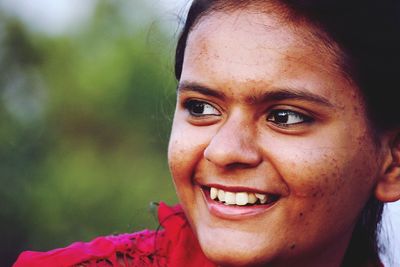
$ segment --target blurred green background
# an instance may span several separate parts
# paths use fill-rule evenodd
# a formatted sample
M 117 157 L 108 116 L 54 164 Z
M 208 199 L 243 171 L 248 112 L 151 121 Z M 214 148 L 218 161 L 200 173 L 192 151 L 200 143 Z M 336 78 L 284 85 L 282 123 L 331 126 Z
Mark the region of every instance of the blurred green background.
M 162 8 L 155 8 L 157 1 L 117 1 L 95 0 L 91 5 L 84 19 L 64 31 L 46 32 L 24 20 L 19 15 L 0 5 L 0 251 L 0 266 L 9 266 L 23 250 L 46 250 L 67 245 L 76 240 L 88 241 L 97 236 L 134 231 L 158 226 L 155 214 L 150 208 L 150 201 L 164 201 L 170 204 L 177 202 L 168 170 L 166 155 L 169 131 L 174 107 L 176 82 L 173 77 L 173 56 L 178 20 L 170 10 L 163 15 Z

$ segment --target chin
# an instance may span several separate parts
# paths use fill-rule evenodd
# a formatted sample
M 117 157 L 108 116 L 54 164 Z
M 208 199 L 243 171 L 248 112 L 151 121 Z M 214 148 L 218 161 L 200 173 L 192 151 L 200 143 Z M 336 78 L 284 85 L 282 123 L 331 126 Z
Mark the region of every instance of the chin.
M 203 251 L 207 257 L 212 261 L 218 265 L 216 266 L 233 266 L 231 267 L 241 266 L 252 267 L 265 266 L 267 260 L 257 259 L 255 255 L 248 254 L 241 251 L 240 252 L 236 251 L 224 251 L 226 250 L 221 251 L 209 250 Z
M 270 261 L 269 257 L 272 257 L 273 251 L 268 249 L 266 246 L 266 242 L 259 240 L 250 234 L 230 229 L 224 230 L 214 228 L 198 232 L 200 245 L 204 253 L 208 258 L 219 266 L 265 266 L 265 263 Z

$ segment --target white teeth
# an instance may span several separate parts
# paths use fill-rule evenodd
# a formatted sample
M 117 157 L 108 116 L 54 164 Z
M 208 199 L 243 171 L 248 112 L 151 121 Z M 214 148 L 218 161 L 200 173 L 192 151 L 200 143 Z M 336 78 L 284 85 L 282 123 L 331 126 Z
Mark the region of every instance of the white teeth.
M 240 192 L 235 193 L 235 192 L 224 191 L 224 190 L 211 187 L 210 190 L 210 198 L 217 201 L 222 202 L 223 202 L 227 205 L 236 205 L 243 206 L 249 204 L 255 204 L 258 200 L 260 204 L 264 204 L 268 202 L 268 198 L 267 194 L 254 193 Z
M 236 205 L 242 205 L 242 206 L 247 204 L 249 199 L 248 195 L 249 195 L 248 193 L 244 192 L 238 192 L 240 193 L 236 193 Z
M 218 189 L 211 187 L 210 192 L 210 196 L 212 200 L 213 198 L 213 200 L 217 198 L 218 194 Z
M 218 190 L 218 199 L 221 201 L 225 201 L 225 192 L 222 190 Z
M 235 193 L 229 192 L 225 192 L 225 203 L 229 205 L 236 204 L 236 198 Z

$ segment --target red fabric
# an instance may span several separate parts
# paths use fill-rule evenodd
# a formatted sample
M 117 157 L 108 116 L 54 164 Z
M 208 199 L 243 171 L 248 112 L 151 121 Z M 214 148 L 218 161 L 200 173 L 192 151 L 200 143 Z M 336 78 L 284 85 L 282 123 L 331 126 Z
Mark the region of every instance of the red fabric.
M 159 231 L 153 231 L 145 230 L 140 232 L 115 236 L 99 237 L 90 242 L 76 242 L 65 248 L 56 249 L 48 252 L 37 252 L 27 251 L 22 253 L 12 267 L 68 267 L 80 264 L 85 264 L 85 266 L 124 266 L 153 266 L 157 267 L 172 266 L 212 267 L 216 266 L 207 259 L 201 250 L 199 245 L 192 231 L 180 206 L 170 207 L 161 202 L 158 211 L 159 220 L 164 229 Z

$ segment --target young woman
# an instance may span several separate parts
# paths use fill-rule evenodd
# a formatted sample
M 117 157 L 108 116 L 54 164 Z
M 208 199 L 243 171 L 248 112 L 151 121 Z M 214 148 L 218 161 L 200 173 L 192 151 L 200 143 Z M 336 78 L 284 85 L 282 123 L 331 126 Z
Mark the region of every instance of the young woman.
M 192 4 L 176 50 L 177 103 L 169 146 L 169 164 L 181 205 L 170 209 L 161 203 L 159 210 L 160 223 L 165 229 L 95 239 L 90 243 L 76 243 L 66 248 L 45 253 L 25 252 L 13 266 L 381 266 L 377 236 L 383 203 L 400 200 L 400 126 L 397 100 L 394 96 L 399 84 L 400 70 L 397 65 L 400 60 L 399 6 L 396 1 L 297 1 L 293 0 L 249 1 L 197 0 Z

